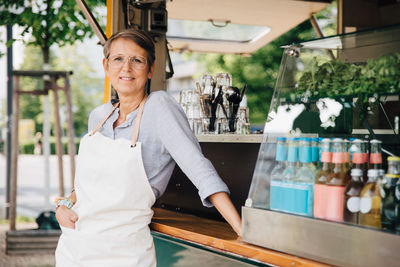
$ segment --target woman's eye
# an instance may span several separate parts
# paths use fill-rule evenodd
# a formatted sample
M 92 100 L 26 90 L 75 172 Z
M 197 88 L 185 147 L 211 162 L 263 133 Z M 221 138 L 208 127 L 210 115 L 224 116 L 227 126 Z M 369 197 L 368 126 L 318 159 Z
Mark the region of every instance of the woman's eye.
M 142 59 L 138 58 L 133 58 L 133 61 L 134 63 L 143 64 L 144 62 Z
M 118 62 L 123 61 L 123 58 L 121 57 L 115 57 L 113 60 L 113 61 Z

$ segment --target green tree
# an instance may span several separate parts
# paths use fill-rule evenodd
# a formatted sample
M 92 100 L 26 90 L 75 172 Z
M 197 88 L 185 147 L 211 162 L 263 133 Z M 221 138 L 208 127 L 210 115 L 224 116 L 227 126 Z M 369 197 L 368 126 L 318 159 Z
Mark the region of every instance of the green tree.
M 49 63 L 50 51 L 50 47 L 54 44 L 61 46 L 68 44 L 72 44 L 78 40 L 82 40 L 86 37 L 94 35 L 90 25 L 80 11 L 75 0 L 46 0 L 36 1 L 16 0 L 12 1 L 4 0 L 0 0 L 0 25 L 18 25 L 23 29 L 22 36 L 28 35 L 32 36 L 28 43 L 39 46 L 42 51 L 43 61 L 45 64 Z M 88 6 L 93 7 L 91 11 L 96 11 L 95 7 L 105 3 L 105 0 L 86 0 Z

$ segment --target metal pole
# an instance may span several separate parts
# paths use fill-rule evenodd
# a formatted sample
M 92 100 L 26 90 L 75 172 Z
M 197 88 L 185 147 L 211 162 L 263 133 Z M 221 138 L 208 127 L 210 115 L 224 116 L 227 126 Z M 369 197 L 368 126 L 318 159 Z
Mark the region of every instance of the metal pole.
M 64 196 L 64 185 L 63 166 L 63 162 L 62 158 L 63 152 L 63 147 L 61 137 L 61 128 L 59 110 L 59 104 L 58 93 L 56 88 L 56 84 L 55 79 L 52 84 L 53 84 L 53 89 L 54 119 L 54 130 L 56 138 L 56 151 L 58 162 L 59 184 L 59 186 L 60 196 Z
M 70 159 L 71 184 L 71 187 L 74 188 L 75 166 L 75 158 L 76 150 L 74 138 L 75 137 L 74 126 L 73 117 L 72 106 L 71 91 L 69 80 L 69 75 L 68 72 L 65 78 L 65 89 L 66 101 L 68 120 L 67 135 L 68 133 L 68 151 Z
M 44 203 L 46 207 L 48 207 L 50 200 L 50 164 L 49 160 L 50 156 L 50 105 L 49 96 L 48 94 L 43 97 L 43 112 L 44 116 L 43 123 L 43 150 L 44 164 L 45 188 Z
M 43 78 L 45 88 L 44 88 L 47 94 L 43 96 L 43 117 L 44 115 L 43 122 L 43 150 L 44 164 L 45 192 L 44 199 L 46 208 L 49 204 L 50 200 L 50 154 L 50 115 L 49 87 L 50 77 L 49 75 L 44 75 Z M 43 70 L 49 70 L 49 64 L 44 62 Z
M 7 49 L 7 75 L 8 79 L 7 84 L 7 104 L 6 127 L 6 150 L 5 148 L 6 156 L 6 189 L 5 211 L 6 219 L 9 219 L 10 213 L 9 215 L 10 192 L 11 167 L 11 147 L 12 140 L 11 136 L 12 132 L 11 133 L 12 125 L 12 114 L 13 110 L 12 105 L 13 105 L 12 101 L 13 97 L 13 77 L 12 73 L 13 67 L 13 48 L 11 44 Z M 7 25 L 7 41 L 10 41 L 12 38 L 12 25 Z
M 17 179 L 18 161 L 19 147 L 18 136 L 19 126 L 18 128 L 19 120 L 19 95 L 15 91 L 19 91 L 19 77 L 16 77 L 15 82 L 14 88 L 13 103 L 13 110 L 14 108 L 12 127 L 12 145 L 11 157 L 10 190 L 10 215 L 9 222 L 10 230 L 16 230 L 16 217 L 17 201 L 16 203 L 17 195 Z

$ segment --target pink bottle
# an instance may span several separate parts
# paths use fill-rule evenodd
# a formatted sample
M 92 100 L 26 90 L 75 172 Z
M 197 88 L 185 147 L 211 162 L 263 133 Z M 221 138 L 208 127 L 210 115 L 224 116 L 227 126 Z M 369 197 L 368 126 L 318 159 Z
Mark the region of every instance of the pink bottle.
M 326 186 L 328 176 L 332 170 L 332 160 L 331 143 L 330 139 L 325 138 L 321 142 L 321 163 L 322 165 L 320 170 L 316 176 L 314 188 L 314 217 L 318 218 L 325 219 L 326 215 L 325 216 L 326 206 L 326 194 L 327 184 Z

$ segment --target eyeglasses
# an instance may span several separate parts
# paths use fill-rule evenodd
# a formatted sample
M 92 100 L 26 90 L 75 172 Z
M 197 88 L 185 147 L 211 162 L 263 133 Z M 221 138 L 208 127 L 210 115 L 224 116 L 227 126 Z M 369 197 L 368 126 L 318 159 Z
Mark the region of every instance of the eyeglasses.
M 129 61 L 129 65 L 135 69 L 140 70 L 144 69 L 147 65 L 147 61 L 145 57 L 139 55 L 133 56 L 114 55 L 116 56 L 109 56 L 107 59 L 109 63 L 109 66 L 114 69 L 118 69 L 122 67 L 126 62 L 128 58 Z

